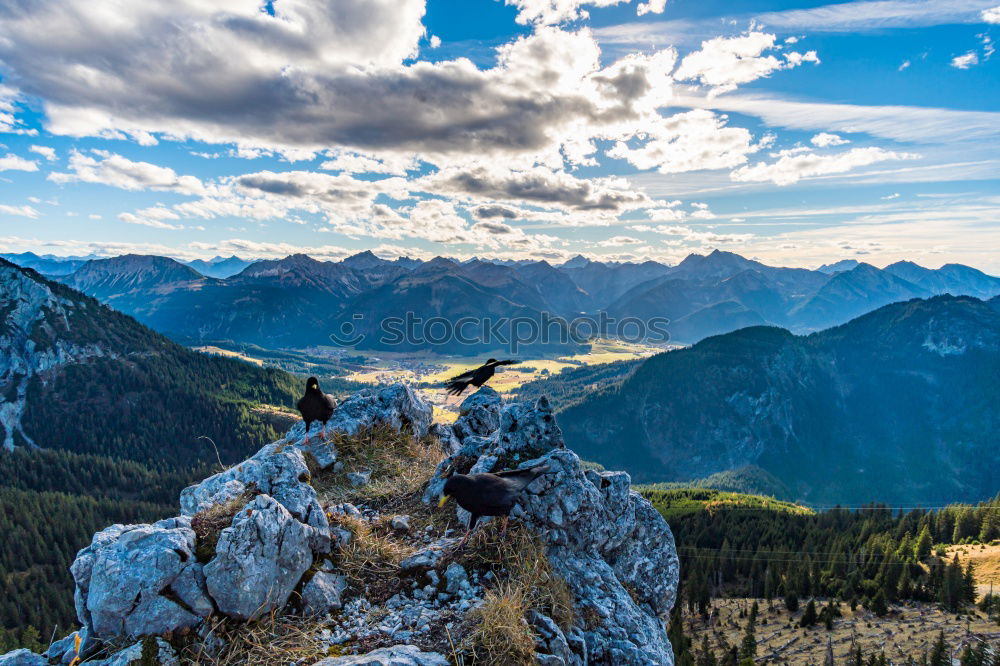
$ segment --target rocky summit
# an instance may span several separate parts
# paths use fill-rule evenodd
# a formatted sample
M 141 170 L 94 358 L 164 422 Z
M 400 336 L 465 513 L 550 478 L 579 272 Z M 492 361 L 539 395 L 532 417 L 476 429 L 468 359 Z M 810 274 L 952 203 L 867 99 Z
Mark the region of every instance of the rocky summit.
M 147 525 L 114 525 L 98 532 L 72 565 L 79 630 L 54 642 L 42 656 L 21 650 L 0 656 L 0 666 L 66 664 L 79 655 L 87 664 L 182 663 L 437 665 L 464 663 L 572 665 L 601 664 L 674 664 L 664 622 L 675 600 L 680 572 L 671 528 L 647 501 L 631 490 L 627 473 L 585 470 L 576 454 L 565 447 L 561 431 L 545 397 L 531 403 L 508 403 L 487 387 L 466 398 L 454 424 L 431 424 L 431 407 L 403 384 L 357 392 L 338 407 L 327 442 L 315 437 L 306 446 L 301 423 L 247 460 L 182 491 L 178 516 Z M 462 510 L 436 508 L 446 474 L 495 471 L 547 463 L 551 470 L 524 489 L 505 532 L 497 520 L 481 523 L 464 547 L 457 547 L 469 516 Z

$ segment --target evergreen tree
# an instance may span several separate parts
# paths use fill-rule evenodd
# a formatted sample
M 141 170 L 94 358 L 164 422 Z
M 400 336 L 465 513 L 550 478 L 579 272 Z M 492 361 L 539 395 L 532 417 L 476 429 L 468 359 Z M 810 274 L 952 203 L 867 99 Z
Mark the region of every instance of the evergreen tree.
M 810 599 L 800 620 L 799 625 L 801 627 L 808 628 L 814 626 L 818 619 L 817 613 L 814 600 Z
M 784 600 L 784 604 L 786 608 L 789 612 L 793 613 L 797 611 L 799 606 L 799 600 L 798 595 L 794 592 L 790 592 L 785 595 Z
M 935 642 L 932 646 L 928 661 L 929 666 L 951 666 L 949 648 L 945 640 L 943 631 L 941 631 L 938 636 Z

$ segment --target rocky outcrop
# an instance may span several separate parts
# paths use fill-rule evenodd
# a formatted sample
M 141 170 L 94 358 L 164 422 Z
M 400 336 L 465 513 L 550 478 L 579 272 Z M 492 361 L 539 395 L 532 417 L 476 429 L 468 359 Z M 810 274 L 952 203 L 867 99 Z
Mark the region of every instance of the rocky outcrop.
M 275 499 L 267 495 L 259 495 L 234 517 L 231 526 L 223 530 L 219 538 L 215 557 L 203 568 L 208 591 L 221 612 L 228 616 L 244 620 L 255 619 L 272 611 L 283 608 L 302 577 L 313 561 L 309 540 L 309 528 L 297 520 Z
M 547 463 L 551 470 L 529 485 L 511 516 L 520 517 L 545 540 L 553 569 L 567 582 L 574 593 L 579 614 L 602 618 L 595 626 L 577 628 L 586 645 L 586 660 L 579 656 L 569 663 L 616 663 L 673 664 L 672 651 L 664 629 L 664 620 L 674 603 L 679 577 L 679 564 L 670 527 L 645 499 L 631 491 L 628 473 L 584 471 L 576 454 L 564 447 L 562 436 L 547 400 L 540 398 L 534 405 L 522 403 L 508 404 L 501 411 L 498 429 L 484 442 L 475 442 L 481 452 L 470 470 L 475 473 Z M 440 464 L 438 477 L 456 461 L 454 456 Z M 555 639 L 560 652 L 569 638 Z M 458 508 L 460 520 L 468 521 L 467 513 Z
M 112 526 L 96 534 L 91 544 L 80 552 L 70 570 L 76 583 L 76 608 L 78 617 L 92 638 L 134 637 L 165 632 L 195 625 L 213 612 L 212 604 L 205 591 L 205 582 L 202 566 L 195 559 L 195 534 L 187 518 L 182 517 L 160 521 L 152 525 Z
M 310 528 L 307 532 L 312 549 L 322 553 L 329 552 L 330 544 L 330 528 L 326 515 L 319 503 L 315 490 L 308 484 L 311 477 L 302 452 L 277 441 L 264 447 L 259 452 L 249 459 L 182 491 L 180 499 L 181 513 L 191 517 L 198 512 L 241 496 L 250 489 L 270 496 L 283 506 L 292 517 Z
M 362 389 L 338 404 L 327 426 L 328 431 L 339 431 L 352 436 L 360 430 L 384 423 L 396 429 L 408 428 L 417 437 L 424 437 L 431 428 L 433 413 L 432 406 L 418 396 L 406 384 L 396 384 L 376 389 Z M 299 423 L 290 430 L 285 439 L 287 443 L 312 455 L 322 470 L 336 463 L 336 450 L 332 444 L 315 436 L 311 437 L 309 444 L 305 443 L 305 423 Z
M 448 662 L 441 652 L 485 600 L 504 572 L 454 559 L 461 532 L 426 523 L 426 512 L 383 513 L 360 498 L 359 505 L 344 503 L 323 507 L 312 486 L 307 457 L 293 434 L 265 447 L 248 460 L 182 491 L 182 516 L 147 525 L 114 525 L 98 533 L 72 564 L 83 654 L 94 658 L 104 640 L 117 643 L 194 627 L 206 650 L 219 650 L 204 619 L 213 614 L 248 621 L 278 611 L 326 618 L 317 638 L 331 648 L 352 651 L 359 645 L 382 647 L 366 654 L 323 659 L 317 664 L 437 666 Z M 548 401 L 505 404 L 495 392 L 484 388 L 466 399 L 456 423 L 429 427 L 430 407 L 403 386 L 352 395 L 339 422 L 361 427 L 381 422 L 437 434 L 447 455 L 428 484 L 424 500 L 435 500 L 447 471 L 484 472 L 546 463 L 550 470 L 526 488 L 512 514 L 540 539 L 552 570 L 565 581 L 573 595 L 576 620 L 562 625 L 536 608 L 524 617 L 534 636 L 537 662 L 549 666 L 586 666 L 590 664 L 674 664 L 663 621 L 675 601 L 679 565 L 670 529 L 650 504 L 631 490 L 627 473 L 583 471 L 578 456 L 566 448 Z M 359 586 L 328 554 L 381 531 L 407 556 L 386 575 Z M 53 643 L 44 657 L 22 652 L 0 656 L 0 666 L 66 663 L 75 656 L 74 634 Z M 142 641 L 103 660 L 91 663 L 119 666 L 140 658 Z M 329 473 L 349 490 L 348 474 L 359 471 L 341 465 Z M 169 644 L 157 642 L 161 663 L 177 663 Z M 216 525 L 215 532 L 205 533 L 204 525 Z M 469 517 L 459 509 L 460 522 Z
M 0 666 L 48 666 L 48 662 L 45 658 L 26 649 L 17 649 L 0 656 Z

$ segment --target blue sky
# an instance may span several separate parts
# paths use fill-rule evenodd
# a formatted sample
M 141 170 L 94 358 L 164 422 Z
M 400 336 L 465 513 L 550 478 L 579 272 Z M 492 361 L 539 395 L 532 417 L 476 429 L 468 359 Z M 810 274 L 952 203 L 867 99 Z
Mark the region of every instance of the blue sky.
M 882 265 L 905 258 L 933 267 L 961 261 L 1000 275 L 1000 54 L 1000 9 L 993 0 L 873 0 L 845 3 L 676 0 L 305 0 L 118 3 L 110 0 L 61 0 L 0 5 L 0 250 L 63 254 L 158 253 L 186 259 L 220 254 L 270 258 L 298 251 L 334 259 L 368 248 L 384 256 L 495 256 L 562 260 L 577 253 L 609 259 L 677 261 L 688 253 L 723 248 L 776 264 L 810 267 L 848 257 Z

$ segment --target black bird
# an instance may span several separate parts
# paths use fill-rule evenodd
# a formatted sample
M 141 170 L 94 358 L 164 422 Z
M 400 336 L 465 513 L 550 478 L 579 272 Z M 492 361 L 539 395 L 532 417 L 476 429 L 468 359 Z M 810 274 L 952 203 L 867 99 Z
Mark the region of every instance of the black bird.
M 313 421 L 322 421 L 321 439 L 326 439 L 325 431 L 328 420 L 332 417 L 336 404 L 335 399 L 331 395 L 323 393 L 320 388 L 316 377 L 311 377 L 307 380 L 305 394 L 298 402 L 297 407 L 306 423 L 306 434 L 305 443 L 308 444 L 310 426 Z
M 507 360 L 499 361 L 490 357 L 485 364 L 475 369 L 459 375 L 452 378 L 446 383 L 445 387 L 449 395 L 459 395 L 470 385 L 480 388 L 490 379 L 494 376 L 496 367 L 503 365 L 510 365 L 519 363 L 519 361 L 513 360 Z
M 445 484 L 438 506 L 442 508 L 449 498 L 454 498 L 460 506 L 471 514 L 467 531 L 459 546 L 464 545 L 479 519 L 485 516 L 503 516 L 506 531 L 506 521 L 521 491 L 538 477 L 550 471 L 549 464 L 544 463 L 525 469 L 511 470 L 494 473 L 484 473 L 471 475 L 457 474 L 450 474 Z

